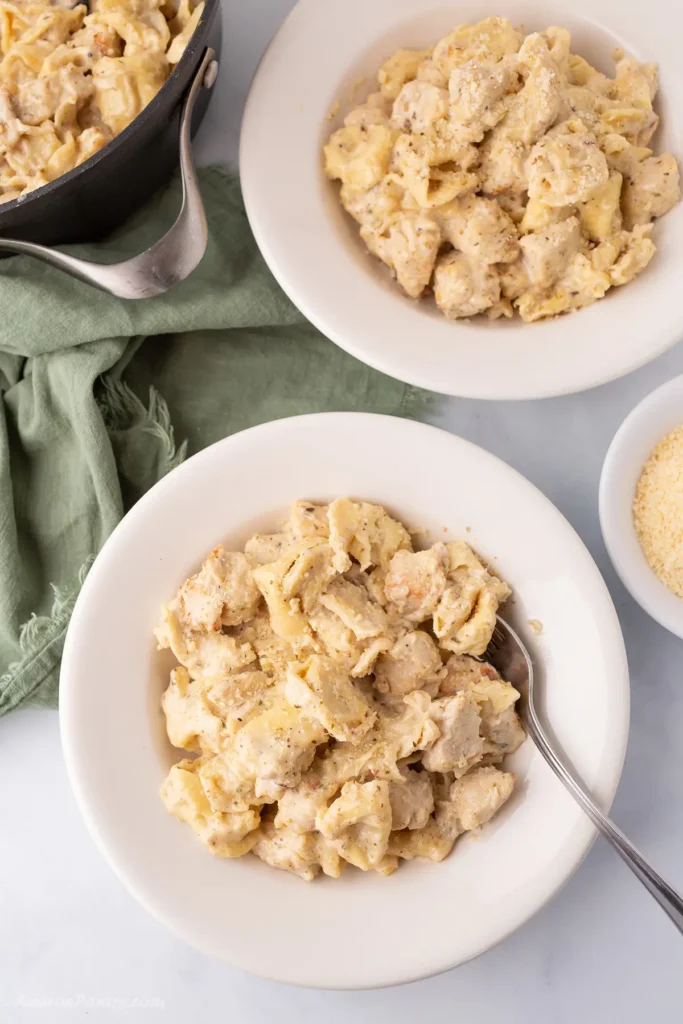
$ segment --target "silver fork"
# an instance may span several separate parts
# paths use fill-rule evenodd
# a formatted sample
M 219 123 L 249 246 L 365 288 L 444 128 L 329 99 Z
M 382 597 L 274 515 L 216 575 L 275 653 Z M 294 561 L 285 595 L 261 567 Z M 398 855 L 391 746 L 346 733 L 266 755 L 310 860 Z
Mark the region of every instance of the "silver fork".
M 504 679 L 512 683 L 522 696 L 517 706 L 528 732 L 543 757 L 588 816 L 667 914 L 679 930 L 683 933 L 683 898 L 659 875 L 615 824 L 599 810 L 575 775 L 556 753 L 540 721 L 534 699 L 534 677 L 532 661 L 521 639 L 505 620 L 497 615 L 497 624 L 492 638 L 483 658 L 495 667 Z

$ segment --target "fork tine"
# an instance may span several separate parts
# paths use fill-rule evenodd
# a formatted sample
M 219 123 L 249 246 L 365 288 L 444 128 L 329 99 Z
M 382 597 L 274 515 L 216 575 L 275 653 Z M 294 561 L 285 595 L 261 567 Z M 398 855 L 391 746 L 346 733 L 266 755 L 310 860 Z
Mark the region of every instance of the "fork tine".
M 497 624 L 495 627 L 488 645 L 488 648 L 499 649 L 505 641 L 505 635 Z

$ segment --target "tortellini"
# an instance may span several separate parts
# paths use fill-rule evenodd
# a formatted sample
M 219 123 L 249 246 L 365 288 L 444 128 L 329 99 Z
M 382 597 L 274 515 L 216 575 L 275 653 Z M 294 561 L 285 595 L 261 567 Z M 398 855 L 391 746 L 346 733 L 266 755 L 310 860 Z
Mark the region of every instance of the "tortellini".
M 654 155 L 648 147 L 659 121 L 653 107 L 658 85 L 657 67 L 616 53 L 615 78 L 608 78 L 571 50 L 571 33 L 557 26 L 527 35 L 502 17 L 489 17 L 474 25 L 460 25 L 429 50 L 399 50 L 382 65 L 377 76 L 378 90 L 348 116 L 323 149 L 327 176 L 340 181 L 341 204 L 360 224 L 360 235 L 369 253 L 386 265 L 406 295 L 415 300 L 432 296 L 439 310 L 450 320 L 484 315 L 491 319 L 518 314 L 527 322 L 577 310 L 601 298 L 611 287 L 628 283 L 647 266 L 656 249 L 647 229 L 680 200 L 678 163 L 671 154 Z
M 526 736 L 514 708 L 520 694 L 480 658 L 492 637 L 497 609 L 511 593 L 464 542 L 440 543 L 414 552 L 410 533 L 381 506 L 341 497 L 325 506 L 298 500 L 281 532 L 251 537 L 242 554 L 217 546 L 162 611 L 162 620 L 155 632 L 160 648 L 169 648 L 178 661 L 161 702 L 170 742 L 190 755 L 172 767 L 160 791 L 165 805 L 216 856 L 231 858 L 250 852 L 266 863 L 310 880 L 320 873 L 336 878 L 347 865 L 387 876 L 404 858 L 444 859 L 458 836 L 488 819 L 511 793 L 515 778 L 498 767 Z M 461 785 L 476 771 L 483 771 L 468 788 Z

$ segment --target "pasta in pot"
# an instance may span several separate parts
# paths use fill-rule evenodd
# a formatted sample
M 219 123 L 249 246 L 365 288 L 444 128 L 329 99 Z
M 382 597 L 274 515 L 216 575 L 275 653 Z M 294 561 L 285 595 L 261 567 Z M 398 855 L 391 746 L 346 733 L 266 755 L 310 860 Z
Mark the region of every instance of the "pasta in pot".
M 188 0 L 181 0 L 177 10 L 161 0 L 98 0 L 74 6 L 54 0 L 0 0 L 0 203 L 12 200 L 50 182 L 88 159 L 128 126 L 164 85 L 201 18 L 203 2 L 193 8 Z
M 617 50 L 615 78 L 607 78 L 571 50 L 570 32 L 557 26 L 527 36 L 503 17 L 489 17 L 474 25 L 461 25 L 429 50 L 398 50 L 377 72 L 378 89 L 348 115 L 323 148 L 326 174 L 341 182 L 340 203 L 360 225 L 360 234 L 369 252 L 386 264 L 406 294 L 414 299 L 433 293 L 437 305 L 448 318 L 521 316 L 527 322 L 577 310 L 601 298 L 611 288 L 628 283 L 647 266 L 656 249 L 651 237 L 653 220 L 669 211 L 680 199 L 678 163 L 670 153 L 654 157 L 649 145 L 659 121 L 652 105 L 659 85 L 656 64 L 641 64 Z
M 414 552 L 409 533 L 380 506 L 340 498 L 325 506 L 297 501 L 281 532 L 251 537 L 242 553 L 216 548 L 163 611 L 156 635 L 160 648 L 170 648 L 178 662 L 162 701 L 170 742 L 194 754 L 173 765 L 160 790 L 164 804 L 217 857 L 238 857 L 251 852 L 268 864 L 312 880 L 320 872 L 336 878 L 347 865 L 388 875 L 406 858 L 444 859 L 460 835 L 489 821 L 513 792 L 514 775 L 498 767 L 526 736 L 514 708 L 520 694 L 481 658 L 491 639 L 498 607 L 511 593 L 463 541 Z

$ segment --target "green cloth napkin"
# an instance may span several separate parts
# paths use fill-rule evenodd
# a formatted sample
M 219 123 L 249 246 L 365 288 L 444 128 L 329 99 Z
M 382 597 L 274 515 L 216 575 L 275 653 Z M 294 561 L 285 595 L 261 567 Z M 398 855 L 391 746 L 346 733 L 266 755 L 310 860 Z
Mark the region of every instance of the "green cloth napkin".
M 86 572 L 112 529 L 141 494 L 188 455 L 229 434 L 261 422 L 300 413 L 327 410 L 366 410 L 406 416 L 422 412 L 431 397 L 370 369 L 338 349 L 311 326 L 282 293 L 261 259 L 248 225 L 237 180 L 229 173 L 215 167 L 199 173 L 211 233 L 206 255 L 194 275 L 163 297 L 138 302 L 115 299 L 36 261 L 18 256 L 0 263 L 0 715 L 26 702 L 52 706 L 57 704 L 59 664 L 70 613 Z M 126 258 L 155 241 L 175 217 L 181 198 L 177 178 L 122 230 L 99 246 L 71 246 L 69 251 L 106 262 Z

